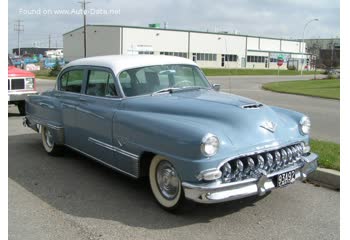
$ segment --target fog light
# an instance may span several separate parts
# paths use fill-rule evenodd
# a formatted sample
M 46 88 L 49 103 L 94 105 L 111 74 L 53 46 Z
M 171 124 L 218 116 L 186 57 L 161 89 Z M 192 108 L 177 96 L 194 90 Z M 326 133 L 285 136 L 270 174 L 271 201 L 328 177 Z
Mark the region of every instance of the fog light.
M 223 173 L 219 170 L 207 170 L 209 171 L 204 171 L 200 173 L 197 177 L 198 180 L 203 180 L 210 181 L 215 180 L 221 178 L 222 174 Z
M 311 149 L 309 145 L 304 143 L 303 141 L 301 144 L 302 149 L 304 154 L 307 153 L 309 153 Z

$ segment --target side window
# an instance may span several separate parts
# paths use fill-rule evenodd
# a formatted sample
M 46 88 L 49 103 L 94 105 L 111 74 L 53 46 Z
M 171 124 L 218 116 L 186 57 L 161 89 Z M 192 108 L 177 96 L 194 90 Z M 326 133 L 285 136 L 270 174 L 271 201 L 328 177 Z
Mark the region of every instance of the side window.
M 80 93 L 82 85 L 84 72 L 83 70 L 72 70 L 64 73 L 60 78 L 61 84 L 60 90 L 70 92 Z
M 86 93 L 88 95 L 105 97 L 103 96 L 117 96 L 117 94 L 114 81 L 112 74 L 106 71 L 96 70 L 90 70 L 88 76 L 88 81 Z

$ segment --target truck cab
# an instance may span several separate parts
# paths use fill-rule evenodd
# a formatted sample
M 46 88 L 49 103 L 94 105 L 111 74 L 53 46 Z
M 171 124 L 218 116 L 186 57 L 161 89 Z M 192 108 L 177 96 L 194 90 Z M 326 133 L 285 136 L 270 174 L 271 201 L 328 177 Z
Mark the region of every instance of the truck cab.
M 35 75 L 31 72 L 26 71 L 15 67 L 11 59 L 8 57 L 8 105 L 15 104 L 18 108 L 20 115 L 24 116 L 26 112 L 25 109 L 25 99 L 28 95 L 37 94 L 36 88 Z

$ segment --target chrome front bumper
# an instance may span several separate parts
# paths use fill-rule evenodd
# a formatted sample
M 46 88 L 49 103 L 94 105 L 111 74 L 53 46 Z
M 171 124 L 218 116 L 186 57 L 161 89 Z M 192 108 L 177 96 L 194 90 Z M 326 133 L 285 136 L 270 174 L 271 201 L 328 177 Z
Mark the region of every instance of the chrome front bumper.
M 307 156 L 302 156 L 303 161 L 302 164 L 291 166 L 282 170 L 271 173 L 272 174 L 262 175 L 258 178 L 252 178 L 236 182 L 228 183 L 222 183 L 218 181 L 212 183 L 194 184 L 183 182 L 182 184 L 186 198 L 201 203 L 216 203 L 229 201 L 243 198 L 255 195 L 262 195 L 276 187 L 272 179 L 279 174 L 290 171 L 295 170 L 295 180 L 305 180 L 310 173 L 316 170 L 318 163 L 317 165 L 318 154 L 311 153 Z
M 26 97 L 32 95 L 37 94 L 37 91 L 33 91 L 35 90 L 31 91 L 16 91 L 8 92 L 8 103 L 16 102 L 20 101 L 24 101 Z

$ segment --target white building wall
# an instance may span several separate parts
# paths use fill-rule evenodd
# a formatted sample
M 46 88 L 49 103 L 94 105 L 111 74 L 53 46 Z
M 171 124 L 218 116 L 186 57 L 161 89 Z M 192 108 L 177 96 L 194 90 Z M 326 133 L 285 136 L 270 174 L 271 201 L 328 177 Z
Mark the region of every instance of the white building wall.
M 296 53 L 300 51 L 299 48 L 300 43 L 296 41 L 294 41 L 282 40 L 282 43 L 281 50 L 285 52 L 291 52 Z
M 73 32 L 63 35 L 63 46 L 64 58 L 66 61 L 70 61 L 83 57 L 84 52 L 83 43 L 83 30 L 82 28 Z
M 118 27 L 87 26 L 86 43 L 86 55 L 87 57 L 103 55 L 120 54 L 120 28 Z M 84 40 L 83 27 L 74 31 L 63 36 L 63 40 L 64 56 L 65 60 L 70 61 L 80 58 L 84 57 Z
M 269 51 L 280 51 L 280 40 L 274 39 L 267 39 L 261 38 L 260 41 L 260 50 Z
M 131 28 L 123 27 L 123 54 L 129 54 L 143 49 L 153 51 L 158 53 L 162 51 L 171 52 L 188 52 L 188 33 L 184 32 L 167 30 L 147 29 Z
M 87 56 L 98 56 L 103 55 L 120 54 L 120 43 L 121 45 L 120 38 L 120 27 L 88 26 L 87 31 Z
M 209 61 L 197 60 L 197 64 L 201 67 L 208 68 L 238 68 L 245 67 L 244 65 L 246 54 L 252 56 L 269 56 L 269 54 L 281 54 L 298 53 L 305 50 L 305 45 L 300 46 L 301 42 L 258 37 L 238 36 L 226 34 L 206 33 L 168 30 L 162 29 L 136 28 L 131 27 L 94 25 L 96 26 L 87 26 L 87 56 L 93 56 L 115 54 L 135 54 L 139 51 L 153 51 L 156 55 L 162 52 L 174 52 L 189 53 L 188 58 L 193 59 L 193 53 L 203 53 L 216 54 L 216 61 Z M 83 28 L 82 28 L 63 35 L 64 55 L 65 59 L 69 61 L 83 57 Z M 222 55 L 229 54 L 238 56 L 237 61 L 233 62 L 224 62 L 224 66 L 222 66 Z M 265 63 L 250 63 L 246 62 L 246 68 L 266 68 Z M 268 62 L 268 68 L 277 68 L 276 63 L 272 63 Z M 291 58 L 302 58 L 303 55 L 295 54 Z
M 259 38 L 255 37 L 247 37 L 247 49 L 254 50 L 259 50 Z
M 245 58 L 246 41 L 246 37 L 240 36 L 235 36 L 220 34 L 200 33 L 190 32 L 190 47 L 191 57 L 193 53 L 210 53 L 217 54 L 217 60 L 204 62 L 205 61 L 197 61 L 197 64 L 202 67 L 215 68 L 221 68 L 221 54 L 228 54 L 237 55 L 238 57 L 236 62 L 226 62 L 224 67 L 233 68 L 240 68 L 241 64 L 242 58 Z

